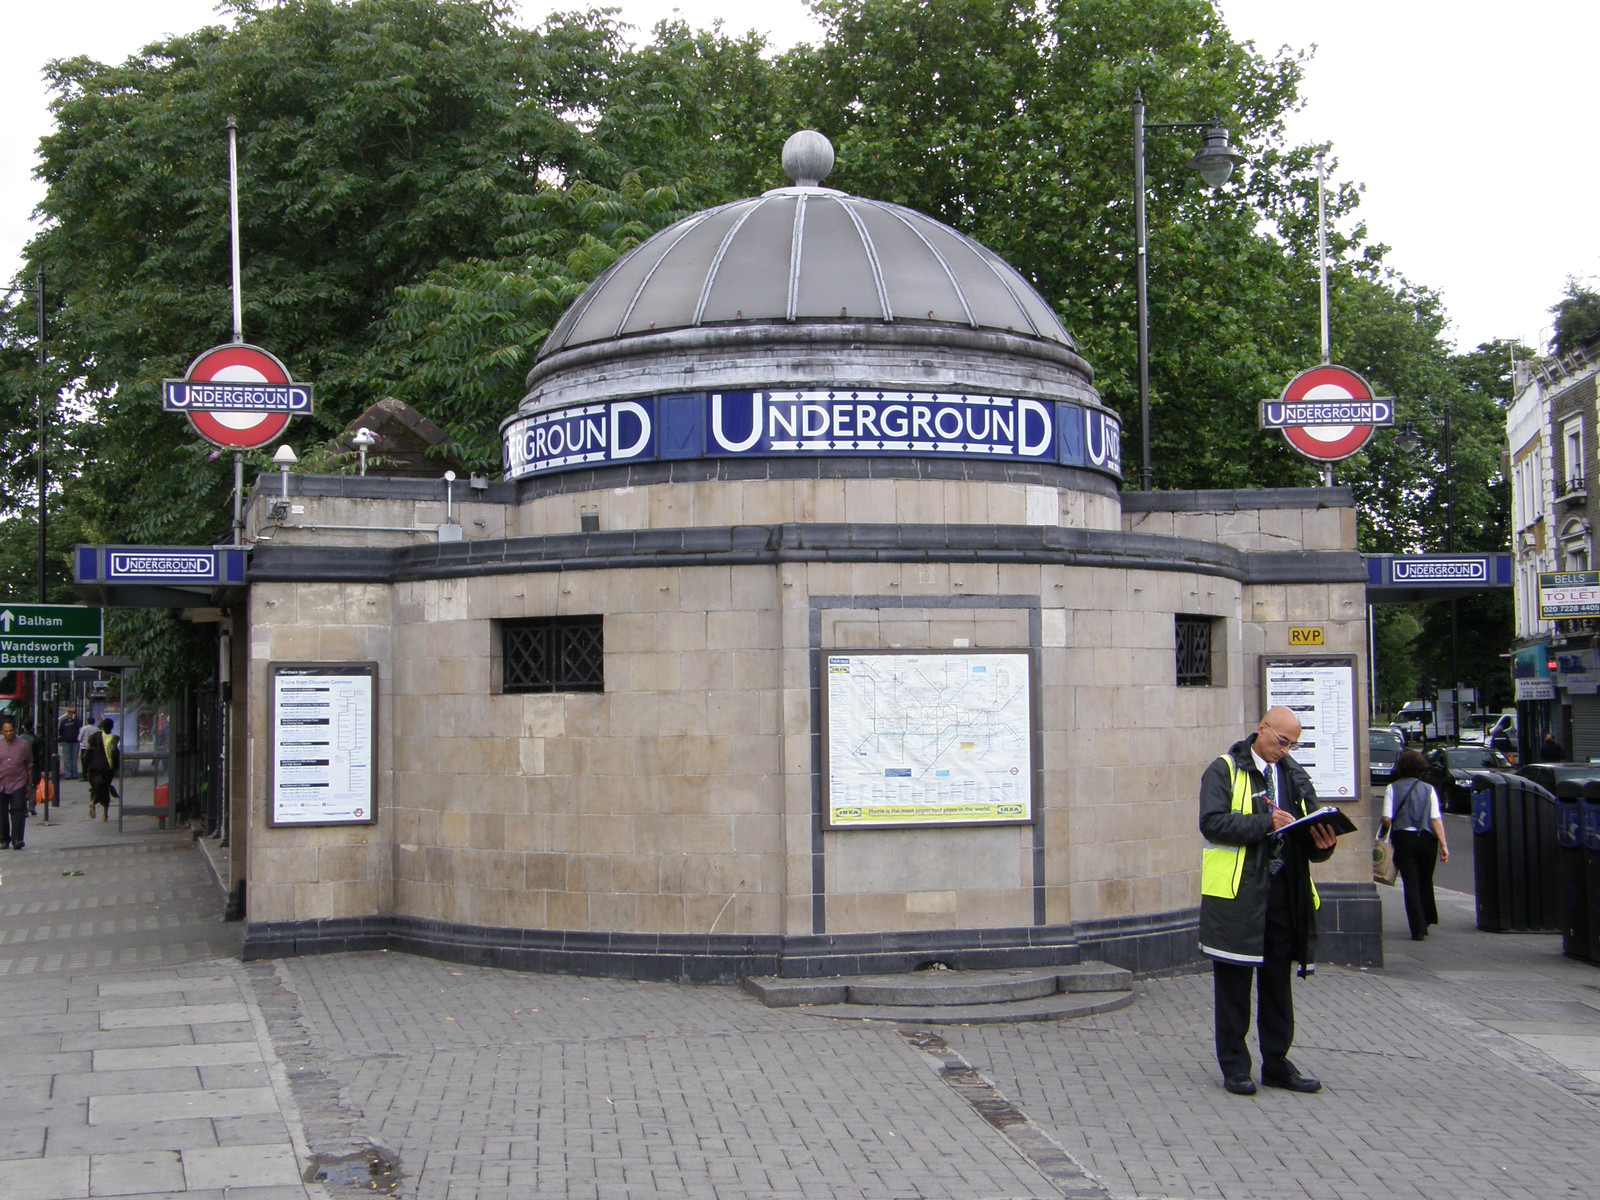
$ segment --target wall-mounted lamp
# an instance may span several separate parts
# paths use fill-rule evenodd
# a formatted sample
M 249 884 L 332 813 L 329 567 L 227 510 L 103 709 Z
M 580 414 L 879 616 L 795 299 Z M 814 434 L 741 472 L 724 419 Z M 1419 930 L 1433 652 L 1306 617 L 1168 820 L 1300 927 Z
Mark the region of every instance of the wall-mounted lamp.
M 279 446 L 274 453 L 272 461 L 278 466 L 282 482 L 282 499 L 287 500 L 289 495 L 287 479 L 289 471 L 298 462 L 298 456 L 289 445 L 285 444 Z
M 358 449 L 359 457 L 359 474 L 365 476 L 367 472 L 367 449 L 378 442 L 378 437 L 370 428 L 360 427 L 351 438 L 351 444 Z

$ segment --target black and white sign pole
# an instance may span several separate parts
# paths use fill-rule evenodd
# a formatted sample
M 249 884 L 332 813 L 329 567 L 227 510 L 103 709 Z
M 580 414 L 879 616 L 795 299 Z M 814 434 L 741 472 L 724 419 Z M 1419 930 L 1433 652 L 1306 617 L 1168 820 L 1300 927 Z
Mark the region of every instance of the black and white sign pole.
M 1320 334 L 1321 360 L 1324 365 L 1331 364 L 1331 345 L 1329 307 L 1329 281 L 1326 230 L 1324 150 L 1318 149 L 1316 156 L 1318 175 L 1318 246 L 1320 281 Z M 1332 462 L 1323 465 L 1323 486 L 1332 488 L 1334 481 Z
M 229 192 L 231 248 L 232 290 L 232 331 L 234 344 L 243 344 L 242 317 L 242 291 L 237 159 L 237 124 L 234 116 L 230 115 L 227 122 L 228 139 Z M 233 545 L 243 545 L 243 523 L 242 504 L 244 481 L 244 467 L 243 450 L 236 449 L 233 454 L 234 480 Z

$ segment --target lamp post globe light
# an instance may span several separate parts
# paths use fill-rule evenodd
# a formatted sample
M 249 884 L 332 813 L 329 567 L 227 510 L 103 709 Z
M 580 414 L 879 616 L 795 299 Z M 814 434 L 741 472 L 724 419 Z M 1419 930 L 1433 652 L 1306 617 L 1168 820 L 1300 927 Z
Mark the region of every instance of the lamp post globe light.
M 1198 172 L 1207 185 L 1215 187 L 1225 182 L 1245 159 L 1229 142 L 1227 129 L 1216 119 L 1203 122 L 1146 123 L 1142 89 L 1137 89 L 1132 108 L 1134 131 L 1134 173 L 1136 244 L 1137 361 L 1141 436 L 1141 490 L 1152 491 L 1149 397 L 1146 188 L 1145 175 L 1145 135 L 1147 131 L 1203 130 L 1203 147 L 1186 165 Z

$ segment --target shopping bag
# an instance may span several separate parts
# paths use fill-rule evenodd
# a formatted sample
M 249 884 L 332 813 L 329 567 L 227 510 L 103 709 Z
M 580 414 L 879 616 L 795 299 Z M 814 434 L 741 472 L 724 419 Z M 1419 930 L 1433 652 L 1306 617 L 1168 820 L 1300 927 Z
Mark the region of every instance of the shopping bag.
M 1382 837 L 1374 840 L 1372 882 L 1392 886 L 1396 885 L 1398 870 L 1391 841 Z

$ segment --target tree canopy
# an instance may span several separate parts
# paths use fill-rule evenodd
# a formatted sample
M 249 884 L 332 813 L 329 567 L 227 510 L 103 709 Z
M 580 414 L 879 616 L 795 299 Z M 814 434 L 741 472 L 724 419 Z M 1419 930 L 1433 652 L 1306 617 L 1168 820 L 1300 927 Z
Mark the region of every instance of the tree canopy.
M 1249 159 L 1234 181 L 1212 192 L 1186 167 L 1192 133 L 1153 130 L 1147 142 L 1153 456 L 1157 488 L 1311 485 L 1320 470 L 1256 427 L 1256 404 L 1318 359 L 1315 148 L 1288 144 L 1282 120 L 1299 102 L 1302 54 L 1263 54 L 1233 38 L 1211 0 L 813 0 L 824 33 L 818 43 L 774 56 L 759 36 L 667 22 L 630 47 L 612 12 L 574 12 L 525 30 L 500 0 L 226 0 L 223 23 L 152 44 L 119 65 L 73 57 L 50 65 L 55 129 L 40 145 L 44 225 L 27 250 L 27 274 L 0 309 L 0 404 L 6 405 L 9 472 L 0 478 L 0 509 L 8 523 L 28 523 L 38 397 L 51 409 L 52 531 L 113 541 L 204 544 L 226 538 L 232 471 L 157 402 L 159 382 L 231 335 L 226 122 L 238 126 L 244 333 L 318 385 L 318 413 L 290 434 L 300 448 L 329 437 L 384 395 L 408 401 L 451 434 L 454 452 L 486 471 L 499 470 L 497 424 L 514 410 L 536 347 L 563 310 L 616 257 L 683 213 L 781 184 L 777 150 L 794 128 L 820 128 L 836 143 L 838 166 L 828 185 L 914 207 L 955 226 L 1019 266 L 1063 317 L 1137 444 L 1131 101 L 1141 88 L 1153 123 L 1221 119 Z M 1496 347 L 1454 356 L 1439 296 L 1391 273 L 1358 218 L 1359 187 L 1346 180 L 1330 187 L 1334 352 L 1426 431 L 1428 449 L 1406 456 L 1386 434 L 1337 470 L 1358 494 L 1366 550 L 1442 549 L 1447 525 L 1476 542 L 1505 544 L 1498 412 L 1509 396 Z M 48 366 L 36 369 L 31 279 L 44 271 Z M 1439 434 L 1450 411 L 1455 507 L 1447 522 Z M 66 586 L 66 547 L 51 533 L 51 582 Z

